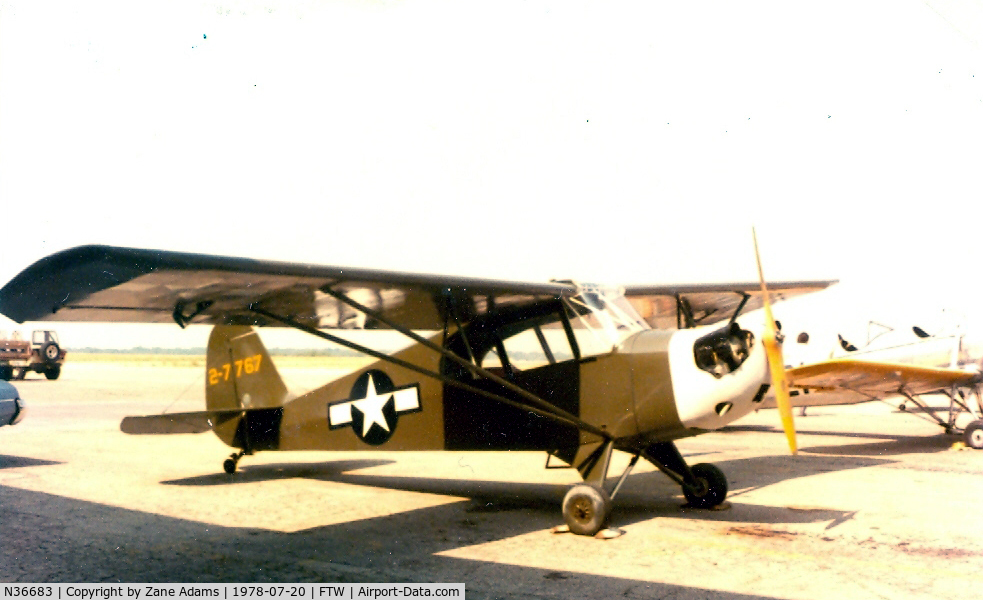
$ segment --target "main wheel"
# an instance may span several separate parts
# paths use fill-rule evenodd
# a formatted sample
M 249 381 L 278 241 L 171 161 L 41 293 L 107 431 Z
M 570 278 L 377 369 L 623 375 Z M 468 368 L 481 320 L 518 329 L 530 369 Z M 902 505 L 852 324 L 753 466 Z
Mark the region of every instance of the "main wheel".
M 722 503 L 726 497 L 728 490 L 728 486 L 726 478 L 722 471 L 712 464 L 703 463 L 693 466 L 691 470 L 700 488 L 694 491 L 683 487 L 684 494 L 690 506 L 701 508 L 711 508 Z
M 60 376 L 60 372 L 61 368 L 60 365 L 55 365 L 47 368 L 44 373 L 48 380 L 56 380 Z
M 610 511 L 611 500 L 606 491 L 599 487 L 587 484 L 579 484 L 572 487 L 564 498 L 562 511 L 564 519 L 571 532 L 581 535 L 594 535 L 604 527 L 607 521 Z
M 232 458 L 227 458 L 223 464 L 223 468 L 226 473 L 230 475 L 234 474 L 237 468 L 237 461 Z
M 983 449 L 983 421 L 977 420 L 969 424 L 964 431 L 964 441 L 967 446 L 976 449 Z

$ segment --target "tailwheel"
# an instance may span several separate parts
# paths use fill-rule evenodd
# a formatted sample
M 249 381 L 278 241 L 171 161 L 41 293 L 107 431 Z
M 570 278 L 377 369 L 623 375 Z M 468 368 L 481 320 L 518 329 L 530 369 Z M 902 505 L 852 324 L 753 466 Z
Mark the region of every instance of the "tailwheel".
M 983 449 L 983 421 L 977 420 L 969 424 L 965 429 L 963 434 L 965 444 L 970 447 L 976 449 Z
M 231 475 L 235 473 L 237 469 L 237 463 L 245 453 L 244 451 L 237 453 L 233 453 L 229 458 L 224 461 L 223 466 L 224 470 L 227 474 Z
M 711 508 L 720 504 L 725 500 L 728 490 L 728 484 L 724 473 L 717 467 L 711 464 L 703 463 L 695 465 L 691 469 L 693 476 L 696 481 L 696 487 L 683 485 L 683 493 L 690 506 L 698 508 Z
M 562 511 L 564 519 L 571 532 L 581 535 L 594 535 L 605 526 L 611 509 L 611 499 L 605 490 L 597 486 L 586 484 L 577 484 L 570 489 L 564 498 Z

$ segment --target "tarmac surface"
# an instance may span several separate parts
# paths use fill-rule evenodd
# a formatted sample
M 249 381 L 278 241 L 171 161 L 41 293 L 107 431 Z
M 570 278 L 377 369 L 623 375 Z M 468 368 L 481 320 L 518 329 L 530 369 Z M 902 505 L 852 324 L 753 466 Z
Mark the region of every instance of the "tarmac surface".
M 684 509 L 680 489 L 646 463 L 633 471 L 616 499 L 611 524 L 624 534 L 606 541 L 555 532 L 563 494 L 580 477 L 571 469 L 546 469 L 542 453 L 261 453 L 244 458 L 236 475 L 226 475 L 220 466 L 231 451 L 212 435 L 126 436 L 118 430 L 122 416 L 202 409 L 204 369 L 108 363 L 69 363 L 58 382 L 32 376 L 16 384 L 29 408 L 23 423 L 0 429 L 0 582 L 465 582 L 467 598 L 977 598 L 983 557 L 983 452 L 951 448 L 960 438 L 942 435 L 938 427 L 880 405 L 810 409 L 809 416 L 796 418 L 801 454 L 789 457 L 775 412 L 761 410 L 723 431 L 678 442 L 689 463 L 713 462 L 727 474 L 731 491 L 722 510 Z M 336 375 L 327 369 L 280 369 L 294 390 L 310 389 Z M 611 465 L 616 478 L 629 457 L 621 455 Z

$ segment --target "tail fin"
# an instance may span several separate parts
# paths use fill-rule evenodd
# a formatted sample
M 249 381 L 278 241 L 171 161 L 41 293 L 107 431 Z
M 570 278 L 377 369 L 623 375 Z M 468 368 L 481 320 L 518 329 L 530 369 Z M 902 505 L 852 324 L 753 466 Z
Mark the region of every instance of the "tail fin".
M 272 408 L 280 407 L 287 395 L 287 389 L 257 333 L 250 326 L 228 326 L 221 325 L 213 327 L 209 340 L 206 364 L 206 406 L 208 410 Z

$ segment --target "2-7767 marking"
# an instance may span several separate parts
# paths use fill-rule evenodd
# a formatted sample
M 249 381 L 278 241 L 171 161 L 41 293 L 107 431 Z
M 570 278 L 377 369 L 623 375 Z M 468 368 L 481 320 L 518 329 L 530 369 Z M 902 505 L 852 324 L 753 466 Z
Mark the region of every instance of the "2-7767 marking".
M 259 371 L 262 358 L 262 354 L 257 354 L 243 359 L 236 360 L 232 363 L 225 363 L 217 368 L 213 367 L 208 369 L 208 377 L 209 385 L 215 385 L 221 382 L 228 381 L 234 365 L 235 369 L 235 377 L 238 378 L 242 376 L 243 372 L 250 375 Z
M 232 597 L 297 597 L 301 598 L 306 597 L 307 588 L 303 586 L 236 586 L 232 588 Z

